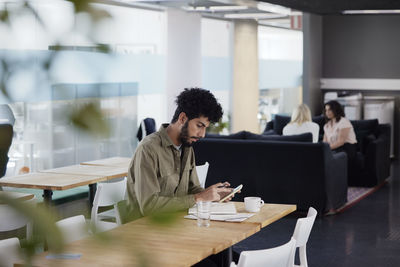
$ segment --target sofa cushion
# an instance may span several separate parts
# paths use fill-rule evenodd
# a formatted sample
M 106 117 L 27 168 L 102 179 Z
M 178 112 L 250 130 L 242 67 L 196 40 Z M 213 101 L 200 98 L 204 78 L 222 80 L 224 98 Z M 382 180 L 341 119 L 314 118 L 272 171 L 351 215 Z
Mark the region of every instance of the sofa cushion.
M 365 152 L 366 146 L 368 143 L 368 138 L 371 139 L 372 137 L 371 135 L 377 136 L 378 126 L 378 121 L 377 119 L 373 119 L 371 120 L 355 120 L 351 121 L 352 125 L 353 125 L 357 141 L 357 145 L 358 151 Z
M 246 132 L 246 139 L 255 140 L 271 141 L 288 142 L 312 142 L 312 135 L 311 133 L 307 133 L 296 135 L 290 135 L 286 136 L 280 135 L 265 135 L 263 134 L 261 135 L 249 132 Z
M 320 116 L 316 116 L 312 117 L 312 120 L 313 122 L 318 124 L 320 128 L 319 129 L 319 135 L 323 135 L 324 133 L 323 128 L 326 122 L 324 115 L 318 115 Z
M 288 116 L 280 115 L 276 114 L 274 120 L 273 128 L 276 134 L 281 135 L 282 135 L 283 128 L 290 122 L 291 118 Z

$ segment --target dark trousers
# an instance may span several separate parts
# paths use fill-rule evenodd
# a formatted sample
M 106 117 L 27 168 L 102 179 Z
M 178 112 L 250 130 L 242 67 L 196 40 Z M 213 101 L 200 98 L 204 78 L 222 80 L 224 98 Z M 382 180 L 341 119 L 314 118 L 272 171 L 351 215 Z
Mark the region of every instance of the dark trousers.
M 334 153 L 341 152 L 345 152 L 347 155 L 348 160 L 347 163 L 347 171 L 348 177 L 352 177 L 357 170 L 355 161 L 357 153 L 357 145 L 355 144 L 345 143 L 344 145 L 332 151 L 336 152 Z
M 333 150 L 335 152 L 344 152 L 347 154 L 349 166 L 353 162 L 356 157 L 357 149 L 357 145 L 355 144 L 345 143 L 344 145 Z

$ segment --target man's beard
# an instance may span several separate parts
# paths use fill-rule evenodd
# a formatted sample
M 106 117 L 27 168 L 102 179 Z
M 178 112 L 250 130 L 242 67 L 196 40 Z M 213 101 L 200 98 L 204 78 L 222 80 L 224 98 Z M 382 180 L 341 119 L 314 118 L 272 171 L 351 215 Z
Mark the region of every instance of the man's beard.
M 192 146 L 193 142 L 190 142 L 190 139 L 193 138 L 200 139 L 196 137 L 190 137 L 188 131 L 188 120 L 183 126 L 180 135 L 180 140 L 183 146 L 189 147 Z

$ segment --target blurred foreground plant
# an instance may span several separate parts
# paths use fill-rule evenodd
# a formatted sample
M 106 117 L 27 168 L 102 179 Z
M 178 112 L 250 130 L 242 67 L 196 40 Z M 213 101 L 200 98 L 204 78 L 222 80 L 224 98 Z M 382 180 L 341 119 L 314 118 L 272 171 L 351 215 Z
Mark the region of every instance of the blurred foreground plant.
M 49 245 L 47 246 L 57 253 L 62 251 L 64 242 L 61 232 L 55 224 L 56 217 L 47 207 L 39 206 L 30 202 L 17 200 L 4 195 L 0 195 L 0 203 L 8 205 L 17 212 L 21 214 L 34 224 L 35 230 L 31 239 L 28 239 L 21 243 L 24 260 L 27 266 L 31 266 L 33 257 L 38 247 L 42 246 L 44 241 Z

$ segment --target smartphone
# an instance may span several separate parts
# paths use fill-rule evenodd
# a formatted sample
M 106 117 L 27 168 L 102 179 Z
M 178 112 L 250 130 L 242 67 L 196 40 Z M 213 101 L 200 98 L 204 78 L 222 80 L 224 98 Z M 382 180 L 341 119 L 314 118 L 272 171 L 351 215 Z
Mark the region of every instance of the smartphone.
M 227 195 L 220 200 L 219 203 L 223 202 L 224 201 L 236 193 L 240 190 L 241 190 L 243 186 L 241 183 L 240 185 L 233 189 L 232 192 Z

